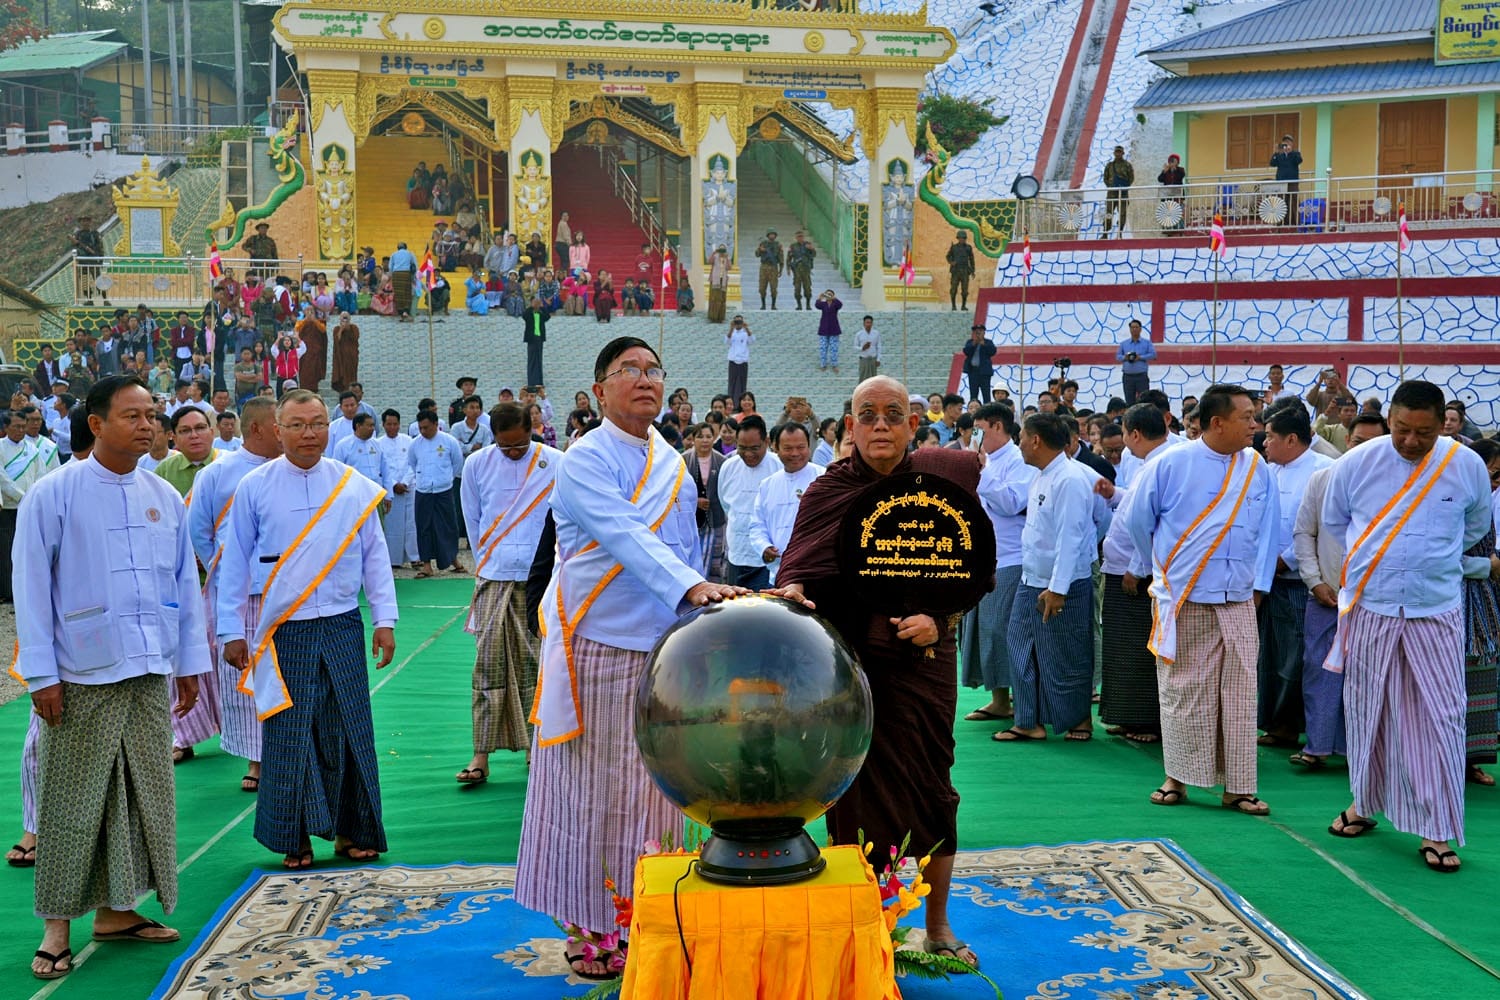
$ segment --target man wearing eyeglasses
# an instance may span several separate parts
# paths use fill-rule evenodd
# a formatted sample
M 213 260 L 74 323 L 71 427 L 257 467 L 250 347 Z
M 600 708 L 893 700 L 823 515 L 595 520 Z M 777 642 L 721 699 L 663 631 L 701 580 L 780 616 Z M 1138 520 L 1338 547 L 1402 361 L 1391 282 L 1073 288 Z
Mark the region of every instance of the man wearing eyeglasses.
M 494 750 L 524 751 L 530 757 L 531 731 L 528 721 L 535 690 L 539 644 L 527 625 L 526 582 L 548 512 L 547 500 L 552 491 L 562 452 L 533 441 L 529 406 L 503 402 L 490 409 L 486 434 L 493 433 L 493 443 L 467 456 L 461 481 L 462 510 L 475 559 L 476 582 L 467 629 L 476 636 L 477 654 L 472 679 L 473 758 L 455 777 L 463 784 L 485 783 L 490 772 L 489 757 Z
M 683 611 L 747 593 L 743 588 L 706 582 L 698 569 L 697 492 L 680 456 L 652 426 L 662 405 L 666 373 L 656 352 L 640 338 L 620 337 L 607 344 L 595 360 L 593 392 L 604 418 L 599 429 L 582 437 L 558 460 L 554 487 L 548 499 L 555 522 L 557 559 L 540 608 L 543 627 L 538 686 L 531 717 L 537 728 L 520 844 L 515 899 L 522 905 L 603 935 L 614 928 L 615 910 L 608 896 L 597 891 L 607 874 L 632 870 L 642 843 L 679 822 L 679 815 L 644 770 L 630 726 L 620 724 L 621 706 L 631 704 L 654 644 Z M 605 979 L 623 967 L 623 952 L 586 956 L 575 940 L 566 954 L 573 973 Z
M 398 609 L 385 539 L 376 512 L 386 494 L 383 488 L 344 464 L 325 457 L 329 421 L 327 407 L 314 392 L 299 389 L 288 392 L 276 406 L 276 433 L 285 453 L 248 473 L 237 487 L 228 513 L 217 600 L 217 621 L 226 662 L 244 672 L 262 722 L 262 765 L 253 836 L 270 850 L 283 854 L 286 869 L 306 869 L 313 863 L 312 836 L 335 840 L 335 854 L 357 862 L 373 860 L 386 850 L 359 597 L 363 589 L 375 623 L 371 653 L 379 670 L 392 662 Z M 264 579 L 259 620 L 247 628 L 249 596 L 260 578 Z
M 845 423 L 855 451 L 848 461 L 835 463 L 804 492 L 791 538 L 782 555 L 775 594 L 817 609 L 859 654 L 881 724 L 876 727 L 865 763 L 851 787 L 827 815 L 828 830 L 836 843 L 856 843 L 862 833 L 880 858 L 910 835 L 913 848 L 934 855 L 924 875 L 932 890 L 925 909 L 927 950 L 977 966 L 978 955 L 958 938 L 948 920 L 946 905 L 957 843 L 957 793 L 951 784 L 957 672 L 955 635 L 962 616 L 935 616 L 918 612 L 899 618 L 874 614 L 856 601 L 840 561 L 837 540 L 846 510 L 857 494 L 886 476 L 913 471 L 943 476 L 977 496 L 981 462 L 976 452 L 933 448 L 907 453 L 921 418 L 910 410 L 907 388 L 893 378 L 878 376 L 858 385 Z

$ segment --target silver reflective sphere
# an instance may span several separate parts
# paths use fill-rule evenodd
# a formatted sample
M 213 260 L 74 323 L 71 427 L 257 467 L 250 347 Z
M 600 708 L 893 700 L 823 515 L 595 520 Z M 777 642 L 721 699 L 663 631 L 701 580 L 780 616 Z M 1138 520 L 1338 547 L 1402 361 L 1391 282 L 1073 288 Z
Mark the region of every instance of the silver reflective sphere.
M 753 836 L 778 830 L 793 831 L 822 815 L 852 783 L 869 748 L 873 717 L 870 690 L 855 655 L 828 623 L 797 605 L 782 599 L 751 596 L 687 613 L 658 641 L 636 696 L 635 735 L 646 765 L 661 791 L 690 818 L 723 834 Z

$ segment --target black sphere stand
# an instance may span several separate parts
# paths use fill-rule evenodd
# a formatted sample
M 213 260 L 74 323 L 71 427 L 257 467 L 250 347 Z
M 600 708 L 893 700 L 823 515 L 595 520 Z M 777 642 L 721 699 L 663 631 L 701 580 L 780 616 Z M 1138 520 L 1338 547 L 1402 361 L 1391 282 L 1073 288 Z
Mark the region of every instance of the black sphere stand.
M 716 883 L 741 886 L 764 886 L 789 884 L 814 877 L 826 867 L 826 861 L 805 829 L 801 818 L 782 818 L 769 819 L 738 819 L 712 823 L 713 836 L 702 845 L 697 871 L 705 879 Z

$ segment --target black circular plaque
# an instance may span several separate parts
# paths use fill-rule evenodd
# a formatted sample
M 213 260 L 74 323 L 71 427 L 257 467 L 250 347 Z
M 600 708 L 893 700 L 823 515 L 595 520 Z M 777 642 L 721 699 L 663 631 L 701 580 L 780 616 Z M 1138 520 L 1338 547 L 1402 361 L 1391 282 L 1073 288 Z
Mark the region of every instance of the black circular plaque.
M 840 561 L 857 596 L 878 613 L 896 615 L 919 611 L 951 615 L 972 608 L 988 590 L 995 571 L 996 547 L 992 524 L 977 498 L 950 480 L 929 472 L 910 472 L 886 477 L 857 494 L 844 517 L 839 538 Z

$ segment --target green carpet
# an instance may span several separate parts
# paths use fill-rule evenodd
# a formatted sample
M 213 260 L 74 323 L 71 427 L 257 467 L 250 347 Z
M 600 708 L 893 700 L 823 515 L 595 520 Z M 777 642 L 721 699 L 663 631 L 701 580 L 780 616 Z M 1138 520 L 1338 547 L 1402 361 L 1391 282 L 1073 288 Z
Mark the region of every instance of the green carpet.
M 1416 856 L 1416 840 L 1383 827 L 1359 841 L 1336 840 L 1325 826 L 1349 798 L 1345 771 L 1302 773 L 1285 764 L 1285 750 L 1261 752 L 1261 794 L 1274 808 L 1267 820 L 1236 815 L 1217 808 L 1217 795 L 1195 790 L 1193 805 L 1172 809 L 1151 806 L 1145 798 L 1161 779 L 1158 751 L 1099 736 L 1093 743 L 996 745 L 987 739 L 994 725 L 959 722 L 957 785 L 963 796 L 960 848 L 1113 839 L 1169 838 L 1371 997 L 1478 996 L 1500 992 L 1500 940 L 1496 940 L 1493 901 L 1500 893 L 1500 791 L 1470 786 L 1468 828 L 1472 839 L 1460 874 L 1449 877 L 1426 872 Z M 496 754 L 489 784 L 461 790 L 451 776 L 469 759 L 469 682 L 474 642 L 461 628 L 471 581 L 399 581 L 402 610 L 396 662 L 371 681 L 391 863 L 514 862 L 526 774 L 520 755 Z M 0 868 L 0 920 L 9 932 L 0 946 L 0 997 L 141 998 L 149 994 L 169 965 L 253 868 L 278 862 L 250 839 L 253 797 L 237 791 L 242 763 L 204 746 L 197 759 L 178 770 L 181 903 L 171 922 L 183 931 L 184 943 L 172 947 L 108 944 L 86 955 L 78 971 L 50 988 L 29 976 L 29 960 L 41 933 L 32 916 L 30 873 Z M 18 764 L 28 708 L 24 701 L 0 707 L 0 746 L 7 747 L 5 779 L 0 782 L 0 811 L 19 834 Z M 1004 941 L 975 941 L 987 963 L 1004 963 Z M 81 952 L 89 940 L 86 924 L 74 924 L 73 947 Z M 966 691 L 961 705 L 974 708 L 983 696 Z

